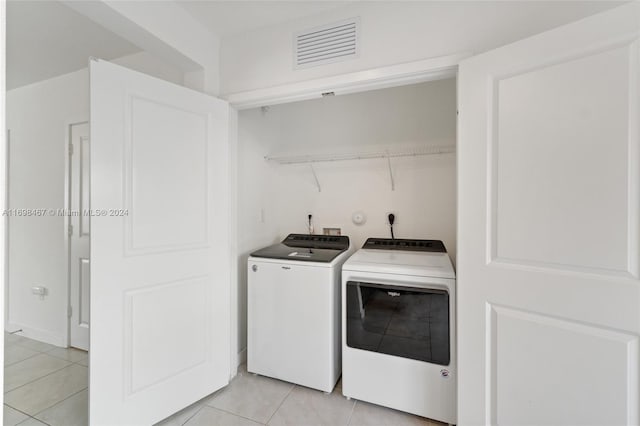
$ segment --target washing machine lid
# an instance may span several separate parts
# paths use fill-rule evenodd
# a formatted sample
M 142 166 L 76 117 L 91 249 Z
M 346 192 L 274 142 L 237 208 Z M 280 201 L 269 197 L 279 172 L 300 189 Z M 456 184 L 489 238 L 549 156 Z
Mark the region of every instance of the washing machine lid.
M 450 259 L 441 241 L 433 240 L 399 240 L 369 239 L 364 246 L 348 259 L 343 266 L 343 271 L 371 272 L 430 277 L 438 278 L 455 279 L 455 272 Z
M 329 236 L 298 234 L 289 234 L 282 242 L 253 252 L 250 256 L 260 258 L 290 260 L 312 262 L 329 263 L 349 248 L 349 238 L 346 236 Z

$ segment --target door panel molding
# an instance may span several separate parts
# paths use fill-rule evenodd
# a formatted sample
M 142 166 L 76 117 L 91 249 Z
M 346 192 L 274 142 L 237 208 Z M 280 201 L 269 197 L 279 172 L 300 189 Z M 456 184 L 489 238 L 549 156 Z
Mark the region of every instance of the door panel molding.
M 627 145 L 628 177 L 626 231 L 626 253 L 619 253 L 621 267 L 593 267 L 593 262 L 578 263 L 569 261 L 561 262 L 546 261 L 504 254 L 499 255 L 499 220 L 500 148 L 500 92 L 501 84 L 508 80 L 541 72 L 567 64 L 573 64 L 581 60 L 623 49 L 627 52 L 625 59 L 629 64 L 627 83 L 630 94 L 638 93 L 636 78 L 638 74 L 638 40 L 626 37 L 620 40 L 604 43 L 596 48 L 585 49 L 576 54 L 565 55 L 537 66 L 530 66 L 496 76 L 489 76 L 487 87 L 489 103 L 487 121 L 487 212 L 486 264 L 495 267 L 507 265 L 511 268 L 521 267 L 525 270 L 536 269 L 562 271 L 578 274 L 596 274 L 621 278 L 639 279 L 640 257 L 640 232 L 638 228 L 640 219 L 640 186 L 638 177 L 640 176 L 640 142 L 638 138 L 638 96 L 629 95 L 628 118 L 629 128 L 626 141 Z M 610 248 L 602 247 L 603 252 Z
M 521 381 L 524 389 L 532 383 L 523 379 L 528 375 L 519 373 L 523 365 L 532 366 L 524 360 L 521 365 L 502 359 L 518 357 L 509 353 L 518 351 L 518 346 L 527 351 L 539 351 L 541 358 L 547 356 L 539 361 L 544 371 L 549 373 L 549 382 L 555 382 L 560 387 L 568 380 L 585 382 L 581 387 L 587 394 L 596 394 L 602 390 L 589 387 L 592 376 L 584 376 L 582 368 L 583 364 L 588 363 L 594 373 L 616 379 L 621 388 L 619 393 L 601 396 L 592 405 L 599 404 L 601 399 L 617 400 L 619 396 L 626 394 L 625 407 L 619 412 L 625 414 L 624 418 L 613 418 L 614 414 L 605 410 L 600 413 L 604 422 L 610 424 L 625 423 L 634 425 L 635 414 L 640 408 L 640 381 L 637 368 L 640 364 L 640 337 L 636 334 L 575 320 L 509 306 L 486 302 L 486 356 L 487 361 L 486 378 L 487 388 L 485 404 L 487 412 L 486 424 L 513 424 L 524 419 L 500 418 L 499 400 L 505 405 L 505 393 L 514 393 L 514 401 L 527 399 L 521 388 L 504 390 L 499 389 L 499 383 Z M 586 349 L 595 345 L 604 352 L 608 351 L 617 355 L 622 364 L 617 367 L 606 362 L 598 363 L 601 354 L 590 351 L 583 351 L 585 359 L 562 358 L 563 343 L 570 339 L 570 345 L 584 345 Z M 535 342 L 512 339 L 513 335 L 521 326 L 530 326 L 547 329 L 547 333 L 539 333 L 540 339 L 552 341 L 557 345 L 545 347 L 538 347 Z M 567 407 L 572 401 L 577 405 L 571 412 L 577 412 L 588 398 L 575 400 L 571 398 L 562 403 Z M 547 338 L 548 334 L 556 332 L 562 339 Z M 598 423 L 598 421 L 591 415 L 583 420 Z M 550 352 L 560 353 L 554 364 L 554 356 L 548 356 Z M 553 406 L 555 397 L 551 394 L 549 404 Z M 567 419 L 579 425 L 580 419 Z M 537 407 L 530 410 L 543 410 L 545 407 Z M 535 419 L 528 417 L 529 421 L 536 423 Z M 521 409 L 527 405 L 520 402 Z M 511 411 L 508 415 L 512 416 L 516 414 Z M 504 393 L 500 399 L 499 392 Z M 508 329 L 501 331 L 501 327 Z
M 211 203 L 209 182 L 212 175 L 207 162 L 209 157 L 207 144 L 201 142 L 208 139 L 213 124 L 207 114 L 168 104 L 150 97 L 128 92 L 126 98 L 124 153 L 124 205 L 128 213 L 125 217 L 125 256 L 133 256 L 172 251 L 192 250 L 205 248 L 210 245 L 210 209 Z M 203 189 L 200 200 L 190 199 L 178 200 L 183 191 L 175 191 L 171 194 L 157 192 L 153 200 L 148 199 L 150 206 L 133 205 L 137 193 L 150 193 L 163 186 L 159 181 L 157 186 L 151 182 L 144 182 L 144 169 L 150 167 L 146 157 L 154 158 L 153 147 L 136 140 L 137 117 L 141 114 L 161 114 L 165 112 L 169 115 L 178 113 L 192 122 L 186 123 L 180 129 L 176 129 L 178 123 L 164 128 L 165 132 L 174 132 L 176 153 L 173 157 L 178 158 L 180 154 L 185 155 L 195 149 L 189 164 L 183 159 L 181 163 L 165 164 L 166 179 L 170 180 L 174 167 L 182 166 L 181 170 L 183 175 L 199 172 L 199 176 L 194 177 L 194 183 L 203 184 Z M 179 220 L 183 231 L 172 237 L 184 239 L 185 228 L 191 228 L 189 233 L 192 238 L 180 241 L 153 241 L 154 237 L 146 232 L 146 239 L 152 238 L 152 241 L 145 242 L 144 230 L 146 221 L 140 214 L 153 215 L 157 221 L 158 216 L 169 210 L 167 228 L 177 225 Z M 199 127 L 202 133 L 187 139 L 188 134 Z M 158 120 L 157 126 L 167 125 L 166 121 Z M 147 140 L 143 134 L 139 139 Z M 142 181 L 144 188 L 138 188 Z M 139 212 L 143 206 L 145 213 Z
M 80 326 L 89 327 L 89 308 L 88 304 L 90 299 L 90 284 L 89 280 L 90 274 L 90 258 L 79 258 L 79 290 L 78 299 L 75 305 L 78 310 L 78 325 Z
M 78 207 L 80 220 L 79 221 L 79 232 L 80 236 L 90 236 L 90 216 L 84 213 L 90 210 L 89 204 L 90 196 L 90 142 L 88 137 L 81 137 L 79 147 L 80 147 L 79 172 L 79 203 Z
M 125 330 L 124 354 L 125 358 L 126 391 L 125 396 L 129 398 L 152 386 L 171 379 L 175 375 L 195 368 L 211 360 L 213 343 L 210 337 L 210 330 L 213 319 L 207 314 L 204 304 L 210 297 L 210 289 L 206 287 L 207 275 L 202 275 L 189 278 L 147 285 L 124 293 L 125 314 L 124 318 Z M 182 338 L 181 344 L 170 347 L 151 347 L 155 342 L 145 342 L 147 333 L 171 333 L 170 339 Z M 160 318 L 149 315 L 159 300 L 169 298 L 176 308 L 173 312 L 167 312 Z M 188 350 L 190 358 L 189 362 L 171 366 L 170 352 Z M 176 313 L 183 313 L 188 310 L 190 321 L 185 321 L 184 317 L 176 316 Z M 140 369 L 146 370 L 141 374 Z M 198 334 L 193 332 L 199 330 Z M 197 303 L 193 304 L 194 299 Z

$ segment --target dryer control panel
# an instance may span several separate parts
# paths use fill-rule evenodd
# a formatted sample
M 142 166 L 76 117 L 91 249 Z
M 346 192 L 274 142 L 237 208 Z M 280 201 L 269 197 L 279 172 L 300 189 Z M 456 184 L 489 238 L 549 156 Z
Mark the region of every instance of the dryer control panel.
M 365 249 L 401 250 L 408 251 L 435 252 L 441 252 L 446 253 L 446 248 L 441 240 L 427 240 L 405 239 L 372 238 L 371 238 L 368 238 L 362 248 Z

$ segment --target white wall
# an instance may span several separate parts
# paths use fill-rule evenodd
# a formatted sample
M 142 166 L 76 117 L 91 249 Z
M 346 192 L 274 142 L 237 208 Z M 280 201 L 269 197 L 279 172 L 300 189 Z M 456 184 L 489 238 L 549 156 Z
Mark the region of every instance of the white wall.
M 10 187 L 9 208 L 63 208 L 65 193 L 65 149 L 67 123 L 88 119 L 88 73 L 84 69 L 42 82 L 16 89 L 7 92 L 7 126 L 10 131 Z M 25 335 L 57 345 L 65 345 L 66 336 L 67 268 L 64 228 L 64 217 L 10 217 L 9 222 L 9 270 L 8 311 L 6 328 L 12 331 L 21 328 L 25 331 Z M 31 287 L 37 285 L 46 286 L 50 294 L 42 300 L 31 294 Z
M 185 74 L 179 67 L 168 63 L 147 52 L 141 52 L 117 58 L 111 61 L 112 62 L 126 67 L 176 84 L 183 85 Z
M 391 188 L 386 159 L 354 160 L 314 164 L 321 186 L 319 193 L 308 165 L 279 165 L 264 160 L 264 155 L 285 154 L 323 154 L 393 150 L 419 145 L 455 145 L 456 109 L 455 79 L 448 79 L 417 85 L 275 106 L 265 113 L 260 109 L 241 111 L 239 115 L 238 158 L 239 320 L 239 348 L 246 348 L 246 261 L 250 252 L 280 240 L 290 233 L 305 233 L 307 214 L 313 213 L 316 233 L 322 233 L 322 227 L 341 227 L 343 235 L 349 235 L 355 247 L 360 247 L 367 237 L 389 237 L 387 214 L 392 211 L 396 216 L 395 237 L 403 238 L 442 239 L 455 262 L 456 175 L 454 154 L 395 158 L 392 163 L 395 180 L 395 192 Z M 356 210 L 367 214 L 367 223 L 359 227 L 351 222 L 351 216 Z
M 10 190 L 9 208 L 35 209 L 39 208 L 56 209 L 65 207 L 65 164 L 68 123 L 89 120 L 89 92 L 88 69 L 78 71 L 12 90 L 7 92 L 7 126 L 11 133 L 10 161 Z M 9 261 L 8 306 L 5 328 L 11 331 L 22 328 L 27 336 L 61 346 L 67 346 L 67 323 L 66 312 L 68 297 L 66 236 L 64 225 L 65 217 L 11 217 L 9 225 Z M 144 52 L 125 57 L 112 61 L 181 85 L 184 75 L 177 68 L 162 62 Z M 49 294 L 42 300 L 37 296 L 31 294 L 31 287 L 36 285 L 48 287 Z
M 221 93 L 227 94 L 369 69 L 377 67 L 466 52 L 479 53 L 567 23 L 608 8 L 614 7 L 621 2 L 595 2 L 585 1 L 567 2 L 531 1 L 527 2 L 497 1 L 467 2 L 461 1 L 394 2 L 354 2 L 350 5 L 304 19 L 224 38 L 221 49 Z M 293 33 L 355 16 L 361 16 L 361 50 L 358 58 L 347 61 L 298 70 L 293 70 Z

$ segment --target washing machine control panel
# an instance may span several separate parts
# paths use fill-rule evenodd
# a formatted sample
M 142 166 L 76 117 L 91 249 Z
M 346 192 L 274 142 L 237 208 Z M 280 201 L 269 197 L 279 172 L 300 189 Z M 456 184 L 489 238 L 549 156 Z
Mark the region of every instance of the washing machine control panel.
M 349 236 L 321 235 L 297 234 L 290 234 L 281 242 L 290 247 L 313 248 L 322 249 L 345 250 L 349 248 Z

